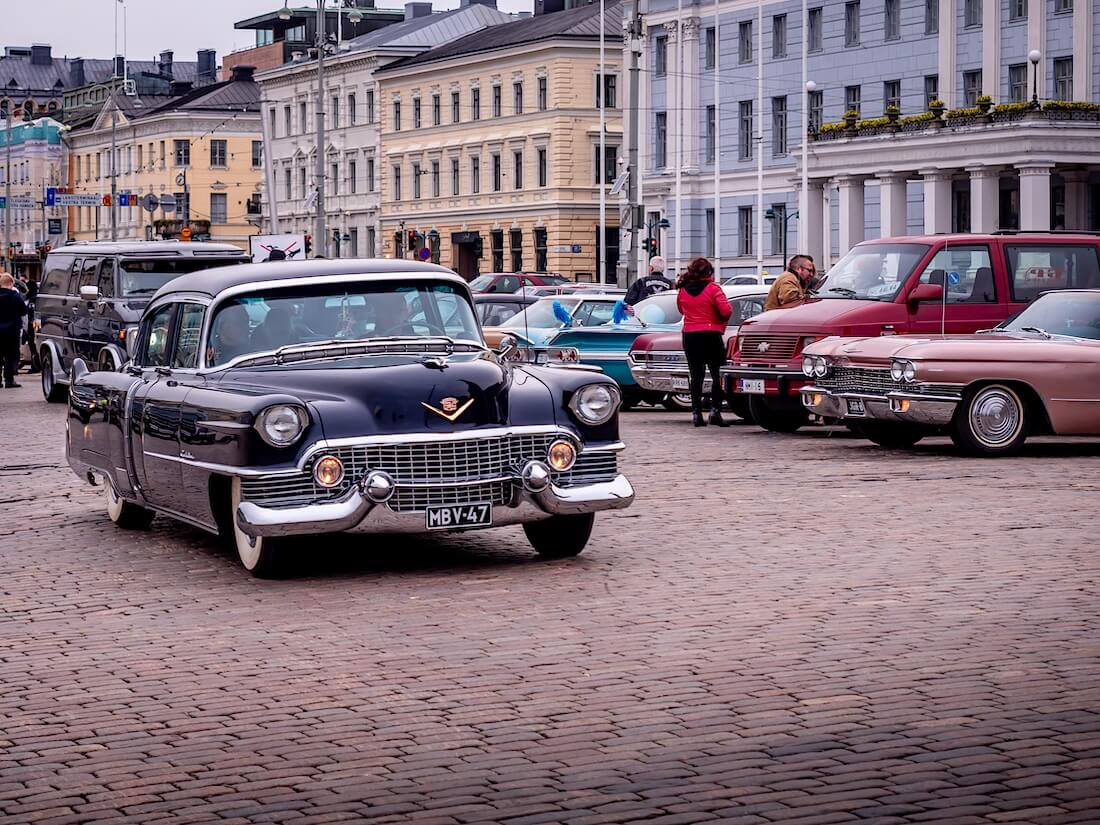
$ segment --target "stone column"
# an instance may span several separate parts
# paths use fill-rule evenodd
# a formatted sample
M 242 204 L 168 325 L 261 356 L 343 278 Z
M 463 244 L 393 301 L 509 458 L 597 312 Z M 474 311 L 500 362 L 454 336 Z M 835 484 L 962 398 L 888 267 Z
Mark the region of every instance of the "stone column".
M 1028 163 L 1017 166 L 1020 178 L 1020 230 L 1050 231 L 1051 191 L 1051 173 L 1054 163 Z
M 907 235 L 907 175 L 902 173 L 879 174 L 880 188 L 880 233 L 883 238 Z
M 952 172 L 943 170 L 924 170 L 919 173 L 923 176 L 924 230 L 925 234 L 947 233 L 951 232 L 952 204 Z
M 975 233 L 990 233 L 998 229 L 999 205 L 999 169 L 981 166 L 968 168 L 971 191 L 971 212 L 970 217 L 971 231 Z
M 1088 172 L 1081 170 L 1061 172 L 1065 185 L 1065 221 L 1064 230 L 1087 230 Z
M 839 192 L 839 238 L 840 254 L 843 255 L 855 245 L 865 239 L 865 200 L 864 179 L 857 176 L 843 176 L 836 179 Z
M 809 179 L 808 184 L 806 215 L 800 217 L 799 226 L 798 250 L 789 250 L 788 257 L 796 251 L 810 255 L 824 272 L 825 231 L 824 181 Z
M 684 116 L 683 155 L 684 173 L 697 174 L 699 170 L 700 153 L 699 136 L 700 129 L 699 78 L 699 18 L 686 18 L 682 23 L 679 47 L 683 50 L 683 106 Z

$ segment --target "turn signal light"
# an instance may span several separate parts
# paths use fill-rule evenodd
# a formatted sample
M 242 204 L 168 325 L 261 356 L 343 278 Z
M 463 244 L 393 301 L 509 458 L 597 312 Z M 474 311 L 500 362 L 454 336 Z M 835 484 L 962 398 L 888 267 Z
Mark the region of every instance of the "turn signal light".
M 316 481 L 320 486 L 329 488 L 337 486 L 344 479 L 344 468 L 340 459 L 334 456 L 324 456 L 316 462 L 313 473 Z
M 557 440 L 551 444 L 548 453 L 548 462 L 553 470 L 560 472 L 564 472 L 570 469 L 574 464 L 576 457 L 576 451 L 574 447 L 570 442 L 562 440 Z

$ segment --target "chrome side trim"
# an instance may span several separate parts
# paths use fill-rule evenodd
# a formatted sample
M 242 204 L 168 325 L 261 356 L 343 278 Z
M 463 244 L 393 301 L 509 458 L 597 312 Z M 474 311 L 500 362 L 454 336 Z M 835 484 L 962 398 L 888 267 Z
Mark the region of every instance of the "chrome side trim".
M 239 422 L 223 421 L 202 421 L 197 423 L 197 427 L 203 429 L 216 430 L 230 432 L 234 432 L 251 429 L 251 425 Z

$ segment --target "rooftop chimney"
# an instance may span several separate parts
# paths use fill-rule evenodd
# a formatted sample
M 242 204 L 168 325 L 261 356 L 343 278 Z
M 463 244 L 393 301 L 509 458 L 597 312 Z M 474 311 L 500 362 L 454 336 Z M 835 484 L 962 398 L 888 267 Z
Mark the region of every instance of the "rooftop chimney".
M 84 60 L 83 58 L 74 58 L 69 62 L 70 84 L 73 88 L 79 88 L 86 85 L 86 78 Z
M 115 56 L 113 63 L 113 70 L 112 77 L 121 77 L 125 76 L 126 68 L 125 58 L 122 56 Z
M 404 19 L 409 20 L 426 16 L 432 14 L 432 2 L 406 2 L 404 10 Z
M 234 65 L 231 70 L 231 81 L 242 81 L 249 82 L 253 81 L 256 67 L 249 65 Z
M 35 44 L 31 46 L 31 64 L 37 66 L 52 66 L 51 46 L 47 44 Z
M 464 7 L 476 5 L 481 5 L 496 9 L 497 8 L 497 4 L 496 0 L 460 0 L 460 7 Z
M 170 81 L 173 77 L 174 59 L 173 61 L 174 54 L 172 50 L 166 50 L 161 52 L 159 57 L 160 73 Z
M 198 60 L 197 81 L 199 85 L 217 82 L 216 54 L 215 50 L 209 49 L 198 50 L 197 56 Z

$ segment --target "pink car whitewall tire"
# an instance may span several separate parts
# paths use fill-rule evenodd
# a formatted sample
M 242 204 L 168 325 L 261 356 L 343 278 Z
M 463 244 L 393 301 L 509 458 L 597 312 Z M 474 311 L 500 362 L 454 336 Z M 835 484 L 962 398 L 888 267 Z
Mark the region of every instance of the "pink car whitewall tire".
M 1020 450 L 1027 436 L 1027 406 L 1017 389 L 1001 384 L 988 384 L 968 392 L 956 412 L 952 427 L 952 438 L 956 445 L 972 454 L 992 457 L 1012 455 Z

